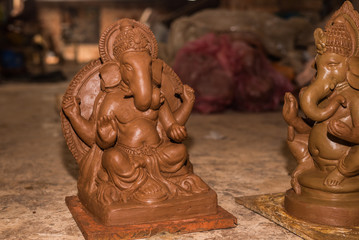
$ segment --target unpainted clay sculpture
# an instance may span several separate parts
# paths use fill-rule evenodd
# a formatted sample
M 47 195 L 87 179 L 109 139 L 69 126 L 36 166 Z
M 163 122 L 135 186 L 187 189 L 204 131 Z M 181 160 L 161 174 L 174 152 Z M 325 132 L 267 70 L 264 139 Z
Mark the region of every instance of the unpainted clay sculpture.
M 298 164 L 292 175 L 291 185 L 292 189 L 287 191 L 285 199 L 285 208 L 288 213 L 295 217 L 316 223 L 337 226 L 359 226 L 359 15 L 350 2 L 346 1 L 339 10 L 335 12 L 327 24 L 324 31 L 318 28 L 314 33 L 317 55 L 315 61 L 315 66 L 317 73 L 315 78 L 309 86 L 302 89 L 299 95 L 300 107 L 307 118 L 312 120 L 314 124 L 309 124 L 298 116 L 298 104 L 294 96 L 288 92 L 285 96 L 285 103 L 283 109 L 283 116 L 288 125 L 288 136 L 287 143 Z
M 195 101 L 194 92 L 189 86 L 183 84 L 170 67 L 157 57 L 157 44 L 153 34 L 145 25 L 130 19 L 121 19 L 111 26 L 102 34 L 99 45 L 101 59 L 93 61 L 87 65 L 74 77 L 63 98 L 62 125 L 66 141 L 79 166 L 78 189 L 78 196 L 82 205 L 104 225 L 138 224 L 166 220 L 173 220 L 217 214 L 217 196 L 193 171 L 186 148 L 182 141 L 188 136 L 185 126 Z

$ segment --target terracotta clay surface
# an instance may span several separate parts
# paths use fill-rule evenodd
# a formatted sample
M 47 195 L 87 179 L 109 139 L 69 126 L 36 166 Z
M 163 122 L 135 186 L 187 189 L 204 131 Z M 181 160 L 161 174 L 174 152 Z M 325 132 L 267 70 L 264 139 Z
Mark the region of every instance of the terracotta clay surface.
M 192 232 L 205 231 L 222 228 L 227 228 L 234 227 L 237 221 L 237 219 L 222 208 L 218 206 L 217 214 L 198 217 L 195 217 L 183 220 L 172 220 L 152 222 L 151 224 L 129 224 L 118 226 L 106 226 L 95 221 L 93 217 L 82 205 L 77 196 L 66 197 L 66 202 L 73 216 L 84 236 L 86 240 L 115 239 L 132 239 L 148 237 L 164 232 L 171 233 L 187 233 Z
M 100 39 L 99 44 L 100 59 L 91 62 L 81 69 L 71 82 L 63 98 L 61 115 L 63 132 L 68 146 L 79 166 L 78 189 L 78 196 L 83 206 L 102 224 L 108 226 L 121 226 L 131 224 L 146 224 L 161 221 L 173 221 L 205 216 L 216 215 L 218 210 L 216 193 L 194 173 L 184 141 L 188 135 L 185 126 L 191 112 L 195 99 L 193 89 L 183 84 L 170 67 L 157 57 L 158 46 L 154 36 L 147 26 L 130 19 L 121 19 L 105 30 Z M 219 224 L 218 228 L 236 226 Z
M 311 239 L 322 240 L 329 240 L 346 239 L 351 240 L 358 239 L 359 233 L 359 227 L 347 227 L 349 228 L 329 226 L 327 225 L 316 224 L 293 217 L 287 213 L 285 209 L 283 204 L 285 196 L 285 193 L 276 193 L 274 194 L 266 194 L 262 195 L 248 196 L 240 197 L 236 198 L 236 203 L 240 204 L 253 211 L 267 218 L 281 226 L 287 229 L 304 239 L 313 240 Z
M 292 174 L 292 183 L 293 191 L 286 192 L 285 209 L 294 216 L 308 221 L 336 226 L 359 226 L 359 104 L 359 36 L 359 14 L 353 8 L 350 2 L 346 1 L 340 9 L 336 11 L 328 22 L 324 31 L 319 28 L 315 30 L 314 35 L 317 51 L 316 61 L 314 66 L 317 71 L 316 77 L 309 86 L 302 89 L 299 95 L 299 104 L 307 120 L 303 120 L 298 113 L 298 102 L 292 94 L 287 93 L 285 97 L 285 103 L 283 107 L 283 116 L 288 125 L 288 133 L 287 142 L 290 150 L 297 161 L 298 165 Z

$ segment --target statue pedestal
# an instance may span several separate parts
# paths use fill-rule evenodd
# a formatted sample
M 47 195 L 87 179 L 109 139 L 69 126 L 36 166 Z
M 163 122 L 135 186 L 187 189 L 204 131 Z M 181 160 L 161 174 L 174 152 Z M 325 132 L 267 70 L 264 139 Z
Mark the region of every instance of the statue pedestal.
M 284 208 L 285 193 L 275 193 L 273 194 L 266 194 L 260 195 L 239 197 L 235 198 L 237 204 L 243 205 L 245 207 L 272 221 L 304 239 L 323 239 L 327 240 L 346 239 L 358 239 L 359 231 L 359 227 L 340 227 L 318 224 L 296 218 L 289 214 L 287 212 Z
M 127 203 L 115 203 L 108 205 L 104 205 L 100 204 L 96 201 L 85 201 L 79 197 L 80 202 L 89 202 L 89 205 L 85 205 L 87 209 L 96 216 L 99 222 L 109 226 L 118 225 L 138 224 L 172 220 L 177 220 L 206 215 L 212 215 L 217 213 L 217 194 L 210 188 L 208 192 L 194 194 L 187 197 L 178 197 L 156 203 L 146 204 L 132 201 Z
M 341 227 L 359 226 L 359 197 L 358 176 L 350 178 L 344 180 L 343 185 L 329 187 L 323 184 L 328 173 L 316 169 L 312 169 L 302 173 L 298 178 L 298 181 L 301 187 L 301 194 L 297 195 L 293 189 L 288 190 L 285 195 L 284 207 L 289 214 L 297 218 L 314 223 Z
M 219 206 L 217 206 L 217 213 L 215 214 L 203 216 L 198 216 L 176 220 L 164 220 L 155 222 L 130 224 L 107 226 L 100 223 L 88 212 L 79 200 L 77 196 L 70 196 L 65 199 L 67 205 L 82 233 L 87 240 L 104 239 L 132 239 L 148 237 L 162 232 L 175 233 L 185 233 L 203 231 L 235 227 L 237 223 L 237 219 L 231 214 Z
M 359 209 L 358 200 L 341 200 L 340 196 L 346 194 L 334 193 L 325 193 L 325 198 L 321 199 L 319 194 L 315 199 L 309 196 L 304 192 L 300 195 L 295 194 L 295 192 L 291 189 L 286 192 L 284 204 L 285 210 L 291 215 L 297 218 L 307 221 L 315 223 L 328 225 L 335 226 L 359 226 Z M 318 191 L 317 189 L 312 191 Z

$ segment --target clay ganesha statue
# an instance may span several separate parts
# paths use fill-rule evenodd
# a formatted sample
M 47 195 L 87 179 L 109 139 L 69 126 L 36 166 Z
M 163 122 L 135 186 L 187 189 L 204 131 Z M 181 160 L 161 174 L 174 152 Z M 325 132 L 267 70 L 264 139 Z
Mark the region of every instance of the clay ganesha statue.
M 309 86 L 302 89 L 299 95 L 300 106 L 305 116 L 315 124 L 309 124 L 298 116 L 298 104 L 294 96 L 290 93 L 286 93 L 283 111 L 283 116 L 288 125 L 288 145 L 298 164 L 292 175 L 292 190 L 287 191 L 285 199 L 285 207 L 288 213 L 299 218 L 318 223 L 339 226 L 350 226 L 359 225 L 359 74 L 359 13 L 353 9 L 351 3 L 347 1 L 331 18 L 327 24 L 324 32 L 321 28 L 315 30 L 314 35 L 317 52 L 314 66 L 317 71 L 316 77 Z
M 194 92 L 189 86 L 183 85 L 172 69 L 157 57 L 157 43 L 151 31 L 144 25 L 129 19 L 122 19 L 111 26 L 102 34 L 99 45 L 100 59 L 89 63 L 74 77 L 63 98 L 62 124 L 67 143 L 79 166 L 78 189 L 78 197 L 83 205 L 104 224 L 109 225 L 140 223 L 162 220 L 173 220 L 193 216 L 215 214 L 217 210 L 217 195 L 193 172 L 186 148 L 182 142 L 187 136 L 185 124 L 188 119 L 194 103 Z

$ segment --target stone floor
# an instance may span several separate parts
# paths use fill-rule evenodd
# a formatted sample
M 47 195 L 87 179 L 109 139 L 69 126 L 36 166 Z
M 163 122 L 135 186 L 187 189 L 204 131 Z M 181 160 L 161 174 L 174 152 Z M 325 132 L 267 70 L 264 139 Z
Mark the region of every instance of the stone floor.
M 67 83 L 44 84 L 0 84 L 0 239 L 82 239 L 82 235 L 65 204 L 64 196 L 75 195 L 77 191 L 76 187 L 77 167 L 73 158 L 66 146 L 62 134 L 59 119 L 59 114 L 56 109 L 56 95 L 64 92 Z M 238 227 L 231 229 L 179 235 L 163 234 L 149 239 L 195 239 L 199 240 L 210 239 L 299 239 L 298 237 L 266 219 L 235 203 L 234 197 L 270 193 L 283 192 L 290 187 L 288 174 L 295 166 L 294 160 L 290 155 L 285 143 L 286 127 L 279 112 L 272 113 L 250 114 L 229 112 L 224 114 L 206 115 L 193 114 L 187 125 L 190 137 L 186 142 L 195 171 L 200 176 L 217 192 L 220 205 L 238 218 Z

